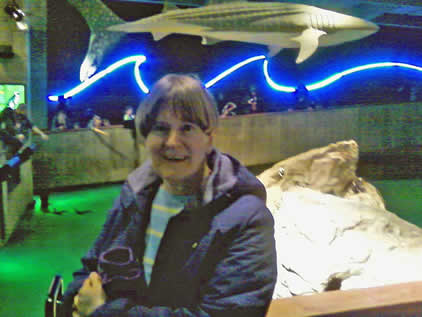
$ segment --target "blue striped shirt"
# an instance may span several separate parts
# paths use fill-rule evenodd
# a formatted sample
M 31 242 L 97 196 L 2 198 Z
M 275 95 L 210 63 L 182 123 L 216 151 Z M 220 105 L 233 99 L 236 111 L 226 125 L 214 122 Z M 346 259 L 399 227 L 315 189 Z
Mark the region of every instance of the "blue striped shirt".
M 165 231 L 170 218 L 176 215 L 182 211 L 186 203 L 195 196 L 174 195 L 166 191 L 161 185 L 153 201 L 150 220 L 146 233 L 146 245 L 143 262 L 146 280 L 148 284 L 150 283 L 151 275 L 156 256 L 160 243 Z

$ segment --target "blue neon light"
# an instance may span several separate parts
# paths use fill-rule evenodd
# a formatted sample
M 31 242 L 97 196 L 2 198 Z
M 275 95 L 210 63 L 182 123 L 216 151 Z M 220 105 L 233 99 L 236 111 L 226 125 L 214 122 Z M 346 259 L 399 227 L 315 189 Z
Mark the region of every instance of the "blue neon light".
M 263 69 L 264 75 L 266 79 L 269 86 L 276 90 L 284 92 L 293 92 L 297 89 L 296 88 L 287 86 L 280 85 L 274 82 L 271 78 L 268 72 L 268 60 L 265 60 L 263 64 Z
M 263 55 L 259 55 L 251 58 L 246 59 L 246 60 L 235 65 L 231 67 L 217 76 L 213 79 L 207 82 L 205 85 L 206 88 L 210 88 L 212 86 L 217 82 L 235 71 L 240 68 L 252 62 L 259 60 L 261 60 L 267 58 Z
M 139 87 L 144 93 L 148 93 L 150 91 L 143 82 L 140 73 L 139 68 L 142 63 L 146 61 L 146 57 L 143 55 L 136 55 L 134 56 L 127 57 L 111 65 L 104 70 L 96 74 L 84 82 L 78 85 L 64 94 L 63 97 L 65 99 L 72 97 L 85 89 L 112 72 L 121 67 L 131 62 L 135 62 L 134 70 L 135 78 Z M 59 96 L 48 96 L 48 100 L 53 101 L 58 101 Z
M 378 68 L 391 67 L 401 67 L 421 71 L 422 73 L 422 68 L 417 66 L 412 65 L 403 63 L 391 62 L 384 62 L 380 63 L 376 63 L 364 65 L 348 69 L 342 72 L 337 73 L 323 80 L 309 85 L 305 85 L 308 91 L 319 89 L 324 87 L 340 79 L 345 76 L 353 73 L 370 69 Z
M 140 66 L 146 61 L 146 57 L 143 55 L 135 55 L 123 59 L 113 64 L 104 70 L 96 74 L 91 78 L 65 93 L 62 97 L 65 99 L 72 97 L 115 70 L 129 63 L 134 62 L 134 75 L 137 83 L 141 90 L 146 94 L 150 91 L 143 81 L 140 72 Z M 325 87 L 342 78 L 345 76 L 361 71 L 377 68 L 392 67 L 401 67 L 419 71 L 422 72 L 422 67 L 404 63 L 394 62 L 384 62 L 380 63 L 376 63 L 363 65 L 351 68 L 341 72 L 332 75 L 320 81 L 305 86 L 309 91 L 316 90 Z M 212 79 L 204 85 L 209 88 L 235 71 L 248 64 L 256 61 L 263 60 L 263 72 L 269 86 L 278 91 L 289 93 L 296 91 L 296 87 L 286 86 L 274 82 L 268 72 L 268 66 L 269 62 L 264 55 L 259 55 L 247 59 L 229 68 Z M 47 98 L 51 101 L 58 101 L 60 96 L 50 96 Z

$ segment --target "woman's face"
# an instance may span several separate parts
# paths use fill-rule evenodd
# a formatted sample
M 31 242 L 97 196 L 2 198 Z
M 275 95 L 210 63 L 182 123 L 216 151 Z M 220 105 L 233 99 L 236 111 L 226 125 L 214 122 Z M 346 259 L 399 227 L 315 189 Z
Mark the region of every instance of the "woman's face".
M 66 121 L 67 116 L 66 115 L 64 112 L 60 112 L 59 111 L 58 116 L 57 118 L 59 123 L 65 123 Z
M 101 118 L 97 116 L 94 116 L 93 121 L 93 126 L 99 128 L 97 127 L 101 127 Z
M 205 164 L 207 153 L 211 152 L 212 144 L 212 135 L 206 133 L 197 125 L 193 123 L 180 120 L 174 112 L 167 108 L 163 108 L 157 117 L 155 123 L 145 141 L 145 145 L 151 156 L 153 167 L 163 180 L 168 183 L 174 185 L 192 184 L 195 180 L 202 179 L 203 168 Z

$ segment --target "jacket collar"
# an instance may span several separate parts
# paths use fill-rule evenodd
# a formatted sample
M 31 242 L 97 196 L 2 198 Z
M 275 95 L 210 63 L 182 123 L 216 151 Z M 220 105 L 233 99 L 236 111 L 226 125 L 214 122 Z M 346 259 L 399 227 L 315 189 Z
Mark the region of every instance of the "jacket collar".
M 265 201 L 266 197 L 265 189 L 261 182 L 235 159 L 227 154 L 223 154 L 218 150 L 214 148 L 207 158 L 208 167 L 211 169 L 211 173 L 207 181 L 203 190 L 202 204 L 206 204 L 228 193 L 237 195 L 244 194 L 252 194 L 257 196 Z M 161 178 L 153 171 L 151 160 L 147 160 L 145 163 L 131 173 L 128 177 L 127 184 L 130 189 L 128 195 L 123 199 L 123 204 L 127 206 L 137 197 L 139 199 L 150 197 L 151 192 L 155 192 L 162 182 Z

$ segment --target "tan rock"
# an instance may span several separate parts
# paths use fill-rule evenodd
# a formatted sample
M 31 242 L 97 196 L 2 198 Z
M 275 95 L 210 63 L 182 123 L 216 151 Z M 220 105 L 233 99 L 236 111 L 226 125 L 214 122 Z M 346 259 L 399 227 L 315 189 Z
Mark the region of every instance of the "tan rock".
M 380 207 L 385 208 L 384 202 L 381 196 L 375 187 L 356 175 L 357 166 L 359 155 L 358 145 L 354 140 L 337 142 L 324 147 L 310 150 L 274 164 L 272 167 L 261 173 L 258 177 L 270 193 L 268 204 L 270 208 L 278 203 L 270 200 L 274 197 L 271 192 L 287 191 L 295 187 L 303 187 L 334 195 Z M 278 199 L 275 194 L 275 199 Z
M 385 209 L 384 201 L 375 187 L 356 175 L 358 159 L 358 144 L 353 140 L 339 142 L 305 152 L 277 163 L 258 176 L 267 189 L 267 203 L 274 216 L 278 267 L 278 278 L 273 298 L 301 295 L 335 289 L 344 289 L 362 288 L 418 280 L 422 280 L 422 229 L 407 222 Z

